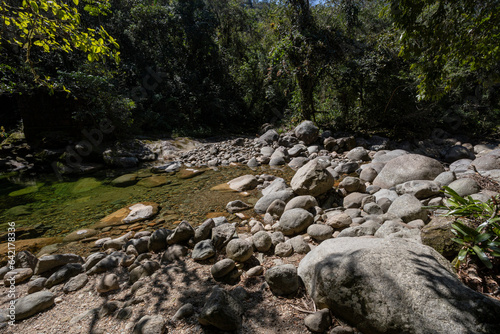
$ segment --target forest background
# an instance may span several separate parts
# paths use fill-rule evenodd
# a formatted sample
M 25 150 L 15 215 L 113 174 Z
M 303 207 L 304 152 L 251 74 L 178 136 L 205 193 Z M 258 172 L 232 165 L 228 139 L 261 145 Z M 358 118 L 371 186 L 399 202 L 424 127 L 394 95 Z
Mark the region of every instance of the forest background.
M 21 119 L 28 119 L 30 114 L 57 115 L 57 119 L 71 118 L 72 127 L 97 126 L 103 119 L 110 120 L 116 129 L 112 134 L 117 138 L 139 135 L 176 136 L 180 135 L 203 136 L 234 133 L 256 133 L 263 123 L 269 122 L 286 129 L 304 119 L 311 119 L 324 128 L 366 134 L 380 134 L 400 139 L 463 132 L 473 136 L 484 137 L 498 134 L 500 126 L 500 3 L 494 0 L 477 1 L 402 0 L 276 1 L 206 0 L 99 0 L 36 1 L 2 0 L 0 7 L 1 40 L 0 49 L 0 122 L 4 135 L 18 127 Z

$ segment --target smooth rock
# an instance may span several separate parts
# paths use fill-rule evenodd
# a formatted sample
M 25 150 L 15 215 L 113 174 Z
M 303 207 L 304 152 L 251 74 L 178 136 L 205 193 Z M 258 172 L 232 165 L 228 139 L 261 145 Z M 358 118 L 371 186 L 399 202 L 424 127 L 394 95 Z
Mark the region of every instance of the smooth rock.
M 341 317 L 365 333 L 406 333 L 417 334 L 440 333 L 500 333 L 500 302 L 473 291 L 460 282 L 449 262 L 433 249 L 406 239 L 352 238 L 338 238 L 325 241 L 302 259 L 298 269 L 298 273 L 305 285 L 307 292 L 320 308 L 328 307 L 336 317 Z
M 238 329 L 242 326 L 242 316 L 244 312 L 244 309 L 240 302 L 233 297 L 226 291 L 217 286 L 213 288 L 212 294 L 208 298 L 200 313 L 198 320 L 202 325 L 210 325 L 225 331 L 234 331 Z
M 289 295 L 294 293 L 298 291 L 299 285 L 299 281 L 297 273 L 297 269 L 294 265 L 290 264 L 286 264 L 275 266 L 267 270 L 265 274 L 265 279 L 268 284 L 270 289 L 274 294 L 279 295 Z
M 299 208 L 295 208 L 284 212 L 279 221 L 279 225 L 281 229 L 281 232 L 285 235 L 291 235 L 299 233 L 307 229 L 307 227 L 313 223 L 314 219 L 313 215 L 307 211 Z
M 202 261 L 212 257 L 216 255 L 216 251 L 211 242 L 211 240 L 206 239 L 208 240 L 203 240 L 197 243 L 194 247 L 192 253 L 192 257 L 194 261 Z
M 380 172 L 373 182 L 373 184 L 381 187 L 382 188 L 390 188 L 398 184 L 414 180 L 432 180 L 445 170 L 444 169 L 440 162 L 434 159 L 425 156 L 414 154 L 405 154 L 389 161 Z
M 424 221 L 428 220 L 427 214 L 427 210 L 423 208 L 421 203 L 415 196 L 408 194 L 404 194 L 396 199 L 389 208 L 387 212 L 388 214 L 392 214 L 397 217 L 402 219 L 406 223 L 416 219 L 421 219 Z
M 226 256 L 231 259 L 237 262 L 244 262 L 248 260 L 253 254 L 253 245 L 249 241 L 242 239 L 237 238 L 230 241 L 229 242 L 226 247 Z

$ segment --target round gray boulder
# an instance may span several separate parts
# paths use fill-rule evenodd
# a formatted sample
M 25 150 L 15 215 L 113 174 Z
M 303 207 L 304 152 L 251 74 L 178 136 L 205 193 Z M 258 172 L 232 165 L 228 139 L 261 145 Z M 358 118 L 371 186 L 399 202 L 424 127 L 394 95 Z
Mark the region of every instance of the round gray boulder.
M 291 235 L 299 233 L 305 230 L 313 223 L 314 219 L 313 215 L 307 211 L 303 209 L 299 208 L 295 208 L 284 212 L 279 221 L 279 225 L 283 234 L 286 235 Z

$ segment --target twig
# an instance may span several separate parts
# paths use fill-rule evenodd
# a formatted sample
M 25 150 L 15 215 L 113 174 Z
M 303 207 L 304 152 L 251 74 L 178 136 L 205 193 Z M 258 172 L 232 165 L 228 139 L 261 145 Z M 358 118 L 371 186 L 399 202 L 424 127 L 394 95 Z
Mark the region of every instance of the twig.
M 315 313 L 315 312 L 302 309 L 290 304 L 291 307 L 301 312 L 311 314 Z

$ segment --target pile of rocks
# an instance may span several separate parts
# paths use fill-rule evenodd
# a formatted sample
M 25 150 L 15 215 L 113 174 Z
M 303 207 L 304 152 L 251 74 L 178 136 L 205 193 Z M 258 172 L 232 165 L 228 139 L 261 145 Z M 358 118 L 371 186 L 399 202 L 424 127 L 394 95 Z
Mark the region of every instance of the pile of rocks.
M 398 149 L 385 151 L 383 143 L 357 147 L 355 138 L 324 138 L 323 145 L 313 145 L 318 139 L 318 129 L 306 121 L 291 135 L 280 136 L 271 129 L 253 143 L 254 150 L 260 145 L 260 156 L 249 158 L 253 149 L 241 149 L 235 161 L 280 164 L 303 158 L 290 184 L 281 178 L 247 175 L 229 181 L 227 186 L 237 191 L 262 188 L 262 196 L 253 206 L 239 200 L 228 203 L 227 210 L 232 213 L 254 211 L 254 218 L 231 223 L 222 217 L 207 220 L 196 228 L 184 220 L 173 230 L 163 228 L 152 232 L 128 233 L 119 238 L 97 240 L 94 245 L 101 249 L 84 259 L 74 254 L 49 255 L 38 258 L 27 252 L 18 253 L 14 272 L 5 267 L 0 272 L 7 286 L 13 276 L 17 282 L 27 282 L 29 294 L 18 299 L 15 307 L 16 319 L 21 320 L 54 305 L 57 297 L 53 291 L 72 293 L 94 281 L 96 293 L 103 294 L 128 289 L 133 293 L 142 287 L 144 279 L 171 265 L 182 267 L 187 258 L 205 265 L 215 283 L 202 308 L 197 310 L 190 304 L 184 304 L 170 322 L 159 313 L 142 317 L 131 327 L 133 333 L 165 333 L 171 322 L 196 316 L 199 324 L 226 331 L 242 329 L 245 311 L 239 299 L 227 291 L 226 286 L 238 283 L 241 277 L 263 277 L 272 293 L 281 296 L 295 296 L 303 285 L 320 310 L 304 318 L 305 327 L 314 332 L 326 332 L 332 325 L 332 315 L 367 333 L 500 333 L 500 302 L 466 288 L 458 279 L 445 256 L 456 254 L 449 240 L 449 220 L 432 216 L 426 206 L 443 204 L 446 200 L 441 190 L 445 185 L 460 193 L 484 201 L 497 194 L 495 186 L 500 180 L 500 148 L 454 146 L 446 154 L 449 165 L 430 157 Z M 209 155 L 195 159 L 185 156 L 189 163 L 230 162 L 223 150 L 215 149 Z M 286 258 L 294 254 L 305 255 L 298 266 L 278 262 L 267 269 L 261 264 L 266 257 Z M 117 312 L 125 317 L 131 310 L 129 303 L 118 310 L 92 310 L 96 313 Z M 252 140 L 242 139 L 232 145 L 246 147 Z M 355 333 L 353 329 L 341 328 L 330 332 Z M 485 187 L 480 178 L 488 176 L 490 187 Z M 8 312 L 1 317 L 8 321 Z M 240 227 L 248 227 L 242 234 Z

